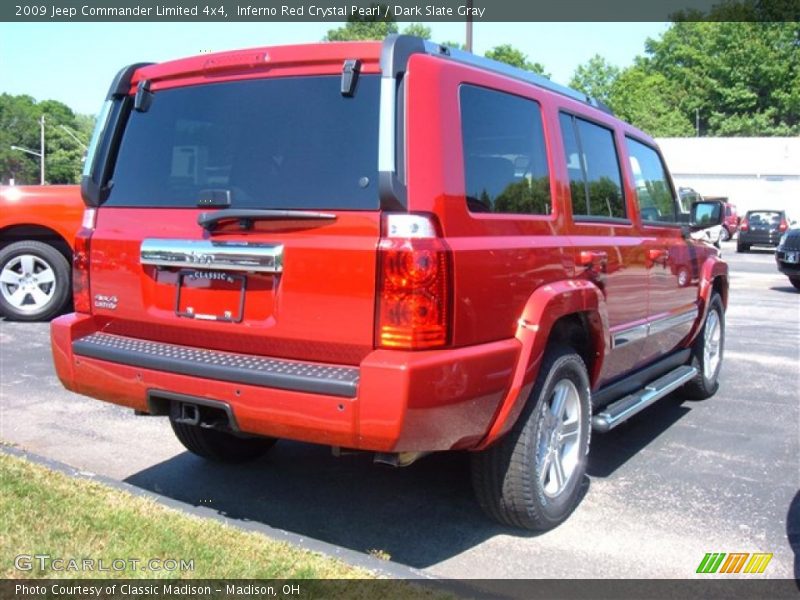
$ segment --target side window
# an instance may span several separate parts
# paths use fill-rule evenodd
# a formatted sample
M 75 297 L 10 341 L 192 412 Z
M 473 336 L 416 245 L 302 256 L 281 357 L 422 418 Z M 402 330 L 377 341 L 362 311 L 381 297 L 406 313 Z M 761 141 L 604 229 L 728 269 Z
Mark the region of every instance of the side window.
M 626 142 L 636 189 L 637 200 L 641 217 L 644 222 L 659 222 L 674 223 L 680 221 L 676 212 L 676 202 L 668 179 L 667 172 L 658 154 L 654 149 L 631 138 L 626 138 Z M 686 206 L 687 212 L 691 206 Z
M 509 94 L 464 84 L 460 90 L 460 102 L 466 196 L 469 210 L 473 212 L 484 212 L 547 215 L 551 213 L 552 207 L 546 149 L 540 108 L 537 102 Z
M 618 218 L 625 218 L 626 214 L 622 189 L 621 173 L 612 131 L 606 128 L 573 116 L 562 113 L 560 119 L 572 198 L 573 212 L 575 216 Z

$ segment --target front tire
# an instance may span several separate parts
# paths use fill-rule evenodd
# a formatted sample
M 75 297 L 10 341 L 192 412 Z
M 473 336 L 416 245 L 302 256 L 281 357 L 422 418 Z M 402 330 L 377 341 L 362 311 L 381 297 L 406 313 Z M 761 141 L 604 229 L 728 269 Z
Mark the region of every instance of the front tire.
M 585 474 L 590 437 L 590 402 L 589 381 L 585 364 L 579 355 L 570 347 L 556 346 L 549 349 L 540 368 L 536 383 L 523 411 L 511 431 L 487 449 L 472 455 L 471 466 L 472 480 L 478 502 L 488 515 L 503 524 L 532 530 L 548 530 L 562 523 L 572 512 L 580 499 L 582 483 Z
M 187 450 L 205 459 L 217 462 L 236 463 L 247 462 L 259 458 L 274 446 L 277 440 L 272 438 L 252 437 L 241 437 L 223 431 L 177 422 L 170 416 L 171 426 L 177 438 Z
M 38 321 L 49 320 L 64 310 L 71 299 L 71 288 L 70 267 L 66 258 L 55 248 L 45 243 L 31 240 L 26 240 L 10 244 L 0 251 L 0 315 L 12 320 L 23 321 Z
M 691 399 L 701 400 L 711 397 L 717 390 L 719 385 L 718 378 L 721 369 L 724 350 L 725 332 L 725 316 L 723 304 L 719 294 L 714 293 L 711 298 L 703 327 L 693 345 L 691 363 L 698 371 L 697 375 L 684 388 L 686 396 Z
M 796 289 L 800 291 L 800 278 L 790 278 L 790 282 Z

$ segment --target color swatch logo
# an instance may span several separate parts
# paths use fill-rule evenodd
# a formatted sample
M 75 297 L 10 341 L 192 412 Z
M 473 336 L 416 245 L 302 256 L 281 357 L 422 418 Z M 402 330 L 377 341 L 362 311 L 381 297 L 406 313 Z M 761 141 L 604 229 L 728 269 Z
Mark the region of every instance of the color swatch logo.
M 747 573 L 756 574 L 763 573 L 773 557 L 773 553 L 706 553 L 695 572 L 705 574 L 732 574 Z

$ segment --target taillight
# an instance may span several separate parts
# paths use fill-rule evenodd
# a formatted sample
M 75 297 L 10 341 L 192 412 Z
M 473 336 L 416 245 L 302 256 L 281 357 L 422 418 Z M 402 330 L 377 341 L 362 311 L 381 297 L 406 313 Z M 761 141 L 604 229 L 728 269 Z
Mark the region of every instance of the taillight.
M 450 340 L 452 277 L 450 250 L 438 233 L 436 220 L 432 216 L 412 214 L 385 214 L 383 224 L 384 234 L 379 244 L 378 300 L 376 330 L 376 345 L 383 348 L 402 349 L 428 349 L 447 345 Z
M 90 247 L 91 237 L 95 227 L 96 209 L 87 208 L 84 212 L 82 226 L 77 233 L 74 243 L 73 260 L 73 302 L 75 312 L 91 313 L 90 272 Z
M 779 225 L 778 230 L 781 232 L 785 232 L 788 228 L 788 222 L 784 219 L 782 219 Z
M 740 227 L 740 231 L 748 231 L 749 227 L 749 224 L 747 220 L 745 219 L 741 221 Z

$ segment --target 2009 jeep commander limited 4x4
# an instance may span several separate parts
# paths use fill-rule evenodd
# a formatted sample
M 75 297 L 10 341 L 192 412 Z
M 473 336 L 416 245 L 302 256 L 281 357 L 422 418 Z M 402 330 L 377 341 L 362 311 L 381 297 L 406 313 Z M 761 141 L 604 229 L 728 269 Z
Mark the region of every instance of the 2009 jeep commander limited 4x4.
M 382 42 L 287 46 L 199 56 L 156 65 L 140 64 L 123 69 L 113 82 L 88 156 L 82 190 L 87 207 L 84 226 L 77 238 L 74 274 L 75 311 L 51 325 L 57 373 L 68 389 L 147 413 L 168 415 L 178 439 L 192 452 L 212 460 L 243 460 L 258 456 L 282 438 L 374 452 L 378 460 L 404 466 L 427 452 L 470 450 L 477 500 L 490 515 L 507 524 L 545 530 L 563 521 L 578 501 L 592 429 L 605 432 L 677 388 L 685 397 L 704 398 L 714 394 L 721 365 L 728 270 L 715 247 L 690 239 L 689 230 L 721 222 L 717 204 L 695 203 L 691 217 L 677 213 L 675 188 L 653 139 L 619 120 L 596 101 L 523 71 L 403 35 Z

